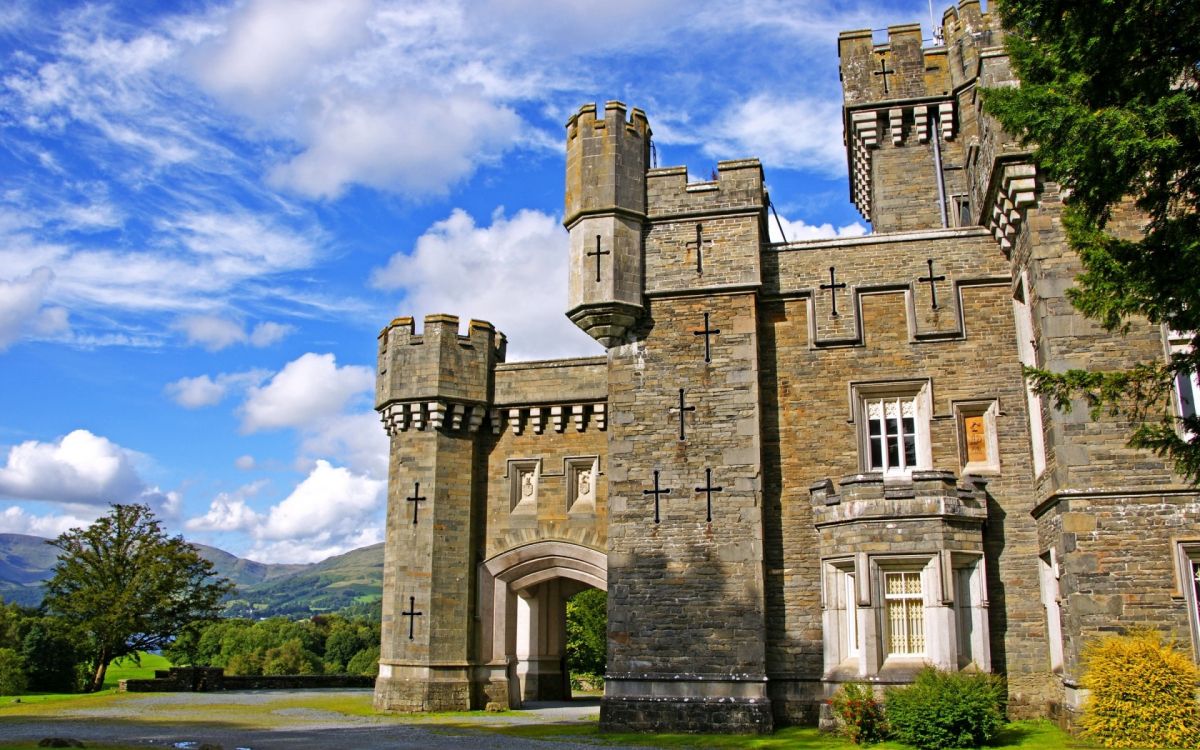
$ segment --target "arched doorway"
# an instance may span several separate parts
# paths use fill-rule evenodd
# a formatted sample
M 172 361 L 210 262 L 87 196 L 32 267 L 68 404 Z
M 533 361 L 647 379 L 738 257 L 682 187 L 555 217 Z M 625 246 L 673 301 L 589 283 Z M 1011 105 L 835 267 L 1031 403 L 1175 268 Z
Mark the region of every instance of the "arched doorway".
M 605 553 L 577 544 L 557 540 L 527 544 L 495 556 L 481 565 L 480 608 L 482 626 L 480 651 L 496 679 L 501 671 L 506 681 L 509 707 L 515 708 L 527 701 L 568 699 L 571 694 L 564 661 L 566 642 L 566 602 L 572 596 L 589 587 L 607 590 L 607 559 Z

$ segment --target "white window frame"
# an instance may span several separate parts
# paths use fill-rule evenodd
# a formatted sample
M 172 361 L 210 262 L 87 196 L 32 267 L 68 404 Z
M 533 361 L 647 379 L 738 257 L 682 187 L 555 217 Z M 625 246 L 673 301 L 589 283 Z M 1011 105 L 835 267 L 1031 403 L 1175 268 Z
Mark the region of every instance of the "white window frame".
M 880 590 L 881 614 L 884 626 L 882 648 L 885 659 L 898 658 L 926 658 L 928 654 L 929 623 L 926 614 L 926 583 L 923 571 L 919 569 L 885 569 L 880 570 Z M 905 624 L 903 638 L 907 650 L 900 650 L 895 647 L 897 642 L 896 634 L 893 628 L 894 619 L 891 615 L 891 602 L 913 602 L 918 602 L 920 629 L 920 648 L 917 649 L 914 642 L 916 638 L 910 629 L 914 619 L 910 617 L 908 605 L 903 606 L 903 613 L 899 621 Z M 915 578 L 919 589 L 915 592 L 889 593 L 888 581 L 899 575 L 904 582 Z
M 858 423 L 860 470 L 869 473 L 882 473 L 886 476 L 904 476 L 915 470 L 926 470 L 932 467 L 931 445 L 929 429 L 932 411 L 929 379 L 874 383 L 851 383 L 852 419 Z M 887 428 L 892 420 L 887 417 L 886 412 L 889 406 L 893 406 L 903 421 L 905 406 L 908 406 L 913 420 L 914 461 L 910 464 L 905 450 L 897 450 L 898 461 L 894 466 L 889 459 L 888 441 L 892 434 Z M 869 413 L 873 405 L 884 411 L 879 438 L 881 442 L 881 465 L 877 466 L 872 457 L 872 420 Z M 902 420 L 900 430 L 896 433 L 902 441 L 906 434 Z M 897 448 L 903 448 L 903 442 L 897 442 Z
M 1200 414 L 1200 374 L 1193 372 L 1188 374 L 1181 373 L 1176 376 L 1173 385 L 1173 395 L 1175 414 L 1182 418 Z M 1168 354 L 1173 355 L 1179 353 L 1190 352 L 1192 335 L 1187 332 L 1168 331 Z

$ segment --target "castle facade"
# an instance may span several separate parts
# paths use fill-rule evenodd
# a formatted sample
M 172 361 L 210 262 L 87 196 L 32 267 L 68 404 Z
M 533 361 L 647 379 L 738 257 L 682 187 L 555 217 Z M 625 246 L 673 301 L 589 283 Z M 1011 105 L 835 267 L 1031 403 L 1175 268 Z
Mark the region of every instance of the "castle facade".
M 505 364 L 505 337 L 488 323 L 440 315 L 396 319 L 380 334 L 377 405 L 391 439 L 383 635 L 376 707 L 414 711 L 504 707 L 570 695 L 564 665 L 566 599 L 589 586 L 608 591 L 608 660 L 600 721 L 611 730 L 769 731 L 776 723 L 814 722 L 825 699 L 843 682 L 905 683 L 924 665 L 1004 673 L 1015 716 L 1078 708 L 1081 647 L 1091 637 L 1133 626 L 1150 626 L 1183 639 L 1200 655 L 1200 496 L 1156 456 L 1127 448 L 1128 423 L 1055 409 L 1027 387 L 1021 367 L 1112 369 L 1170 354 L 1171 334 L 1147 323 L 1113 335 L 1080 316 L 1065 296 L 1081 266 L 1063 238 L 1060 188 L 1039 176 L 1028 151 L 981 111 L 979 88 L 1014 84 L 997 20 L 968 0 L 946 12 L 936 45 L 924 46 L 919 25 L 891 27 L 885 41 L 858 30 L 839 36 L 850 196 L 875 230 L 865 237 L 782 244 L 768 241 L 768 198 L 757 159 L 720 162 L 715 180 L 689 183 L 685 168 L 650 168 L 651 130 L 646 114 L 617 102 L 583 107 L 567 124 L 566 224 L 571 238 L 567 315 L 608 350 L 602 357 Z M 1195 408 L 1195 380 L 1181 385 L 1175 408 Z

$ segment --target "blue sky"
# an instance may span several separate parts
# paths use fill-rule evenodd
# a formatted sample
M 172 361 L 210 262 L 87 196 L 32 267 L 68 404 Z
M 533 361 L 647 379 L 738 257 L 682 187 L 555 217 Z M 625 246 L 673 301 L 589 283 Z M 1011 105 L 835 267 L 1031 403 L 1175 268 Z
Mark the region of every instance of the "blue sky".
M 619 99 L 648 112 L 661 167 L 682 164 L 702 178 L 722 159 L 758 156 L 790 240 L 866 231 L 847 198 L 836 49 L 838 31 L 920 21 L 930 35 L 928 1 L 833 3 L 775 0 L 714 2 L 366 0 L 65 4 L 15 1 L 0 10 L 0 531 L 51 536 L 94 519 L 112 502 L 148 502 L 172 532 L 266 562 L 312 561 L 382 539 L 387 440 L 371 407 L 376 334 L 395 315 L 444 312 L 491 321 L 509 337 L 509 361 L 601 353 L 565 319 L 566 232 L 561 228 L 564 122 L 583 103 Z

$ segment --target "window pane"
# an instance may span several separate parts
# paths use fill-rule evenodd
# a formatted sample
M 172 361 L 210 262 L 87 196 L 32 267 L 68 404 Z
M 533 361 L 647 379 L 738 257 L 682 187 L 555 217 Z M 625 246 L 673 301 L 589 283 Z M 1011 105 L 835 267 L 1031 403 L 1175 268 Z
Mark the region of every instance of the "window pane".
M 882 438 L 875 437 L 870 440 L 870 469 L 875 470 L 881 470 L 885 468 L 883 456 L 883 445 Z
M 1188 373 L 1181 373 L 1176 376 L 1176 384 L 1178 396 L 1180 404 L 1180 412 L 1181 416 L 1185 417 L 1196 416 L 1196 411 L 1195 395 L 1193 387 L 1193 377 Z
M 897 468 L 901 466 L 900 462 L 898 438 L 893 435 L 888 437 L 888 468 Z
M 917 463 L 915 435 L 905 435 L 904 441 L 905 453 L 905 466 L 910 468 L 915 466 Z

